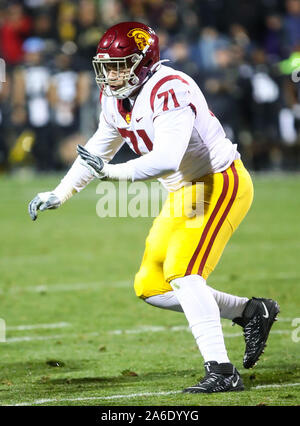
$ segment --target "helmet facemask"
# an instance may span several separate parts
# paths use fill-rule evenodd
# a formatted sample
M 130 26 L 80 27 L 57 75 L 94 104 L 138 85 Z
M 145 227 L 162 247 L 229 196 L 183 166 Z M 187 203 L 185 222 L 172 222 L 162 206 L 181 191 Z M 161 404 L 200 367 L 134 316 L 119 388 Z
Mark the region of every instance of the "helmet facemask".
M 144 56 L 144 51 L 140 54 L 135 53 L 125 57 L 117 57 L 115 58 L 111 57 L 107 54 L 99 54 L 94 57 L 92 61 L 96 76 L 96 82 L 106 96 L 113 96 L 119 99 L 123 99 L 126 98 L 141 85 L 139 78 L 135 73 L 136 68 L 138 67 Z M 118 83 L 115 89 L 112 88 L 114 82 Z M 108 76 L 112 70 L 113 72 L 113 78 Z M 122 85 L 118 86 L 121 81 Z

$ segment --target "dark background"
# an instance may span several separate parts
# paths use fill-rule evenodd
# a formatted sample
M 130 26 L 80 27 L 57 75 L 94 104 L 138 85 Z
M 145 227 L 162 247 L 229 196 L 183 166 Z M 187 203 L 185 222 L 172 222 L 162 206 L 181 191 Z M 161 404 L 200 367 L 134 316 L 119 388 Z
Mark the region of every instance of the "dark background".
M 148 0 L 80 0 L 74 1 L 42 0 L 0 1 L 0 55 L 6 62 L 6 81 L 0 84 L 0 173 L 12 173 L 25 169 L 41 172 L 61 171 L 68 168 L 74 159 L 76 143 L 85 143 L 96 129 L 99 113 L 99 90 L 95 83 L 91 61 L 100 37 L 108 27 L 124 20 L 140 20 L 154 28 L 160 39 L 161 59 L 170 59 L 169 65 L 192 76 L 204 92 L 210 108 L 222 123 L 229 138 L 237 144 L 247 166 L 254 171 L 299 170 L 300 160 L 300 27 L 300 0 L 180 0 L 176 1 Z M 113 161 L 124 161 L 132 156 L 125 147 Z

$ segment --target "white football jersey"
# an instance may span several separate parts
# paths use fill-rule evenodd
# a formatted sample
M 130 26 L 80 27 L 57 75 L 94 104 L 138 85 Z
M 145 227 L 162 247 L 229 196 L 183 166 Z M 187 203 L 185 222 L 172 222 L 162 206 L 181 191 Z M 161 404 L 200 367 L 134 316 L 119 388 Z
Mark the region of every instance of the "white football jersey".
M 157 177 L 169 191 L 175 191 L 187 183 L 210 173 L 223 171 L 228 168 L 234 160 L 240 158 L 237 148 L 226 136 L 222 126 L 219 121 L 209 109 L 205 99 L 200 89 L 193 79 L 184 73 L 162 65 L 144 85 L 136 97 L 130 112 L 124 108 L 124 101 L 112 97 L 102 96 L 99 128 L 85 146 L 93 154 L 97 155 L 109 162 L 125 142 L 137 154 L 142 157 L 129 161 L 134 170 L 132 180 L 143 180 Z M 74 182 L 75 189 L 79 190 L 89 181 L 88 176 L 83 177 L 84 182 Z

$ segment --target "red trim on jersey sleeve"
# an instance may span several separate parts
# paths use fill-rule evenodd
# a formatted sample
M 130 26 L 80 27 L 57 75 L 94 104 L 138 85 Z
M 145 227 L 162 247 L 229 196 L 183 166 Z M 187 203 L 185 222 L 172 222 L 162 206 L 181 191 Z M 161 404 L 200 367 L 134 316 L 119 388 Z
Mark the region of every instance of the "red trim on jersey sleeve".
M 172 80 L 177 79 L 188 85 L 189 85 L 189 83 L 181 77 L 177 75 L 170 75 L 163 78 L 159 81 L 156 83 L 151 92 L 150 99 L 150 103 L 152 111 L 154 112 L 154 101 L 157 93 L 161 86 L 168 81 Z
M 189 105 L 194 113 L 195 115 L 196 117 L 197 115 L 197 110 L 194 104 L 190 103 Z
M 138 135 L 142 138 L 146 146 L 149 151 L 152 151 L 153 147 L 153 144 L 151 140 L 147 134 L 145 130 L 141 129 L 140 129 L 138 130 L 137 131 Z
M 121 135 L 123 139 L 129 138 L 131 143 L 132 143 L 133 149 L 135 152 L 137 154 L 141 156 L 142 155 L 138 147 L 138 141 L 136 136 L 134 132 L 123 128 L 118 128 L 118 130 Z

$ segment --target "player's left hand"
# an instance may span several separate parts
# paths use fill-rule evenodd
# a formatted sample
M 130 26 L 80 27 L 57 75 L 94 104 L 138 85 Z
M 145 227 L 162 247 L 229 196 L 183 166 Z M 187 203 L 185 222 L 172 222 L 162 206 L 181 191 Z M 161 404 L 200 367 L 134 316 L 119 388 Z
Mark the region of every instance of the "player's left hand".
M 91 173 L 97 178 L 101 179 L 105 177 L 106 177 L 106 175 L 104 171 L 104 166 L 105 164 L 103 160 L 99 157 L 90 153 L 87 149 L 80 145 L 78 145 L 77 148 L 77 152 L 81 159 L 80 162 L 83 165 L 88 168 Z
M 28 211 L 31 218 L 34 222 L 37 218 L 37 211 L 44 211 L 50 209 L 54 209 L 58 208 L 61 204 L 60 200 L 54 193 L 50 192 L 43 192 L 45 193 L 40 193 L 29 203 L 28 207 Z

